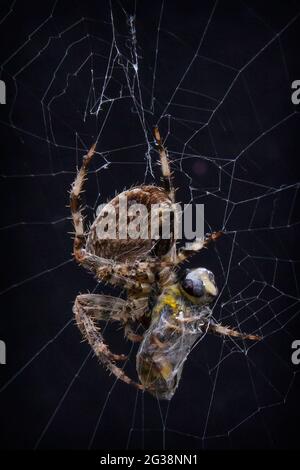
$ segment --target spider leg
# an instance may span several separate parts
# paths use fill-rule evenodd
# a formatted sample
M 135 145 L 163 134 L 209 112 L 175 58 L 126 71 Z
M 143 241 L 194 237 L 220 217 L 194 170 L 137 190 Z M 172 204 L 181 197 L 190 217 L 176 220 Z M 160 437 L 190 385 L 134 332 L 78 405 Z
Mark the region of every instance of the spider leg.
M 73 309 L 78 327 L 83 335 L 87 340 L 94 351 L 96 355 L 104 366 L 119 379 L 126 383 L 134 386 L 139 389 L 143 390 L 143 386 L 129 378 L 115 363 L 116 361 L 125 360 L 126 356 L 122 355 L 118 355 L 111 352 L 106 344 L 99 328 L 95 323 L 95 312 L 98 319 L 102 317 L 101 311 L 99 308 L 99 299 L 96 297 L 103 297 L 92 294 L 85 294 L 76 296 L 75 303 Z M 115 318 L 112 315 L 112 319 L 118 319 L 118 315 L 115 314 Z M 106 318 L 104 314 L 104 319 Z
M 239 339 L 246 339 L 256 341 L 262 339 L 260 336 L 251 334 L 243 333 L 237 331 L 227 326 L 223 326 L 222 324 L 218 324 L 211 320 L 209 322 L 205 320 L 200 326 L 205 326 L 206 330 L 211 333 L 220 335 L 225 336 L 235 337 Z M 166 321 L 168 328 L 179 331 L 181 330 L 180 324 L 184 325 L 185 324 L 194 323 L 196 319 L 192 318 L 176 318 L 177 325 L 172 324 Z
M 263 339 L 260 336 L 251 334 L 242 333 L 223 325 L 212 322 L 210 322 L 208 326 L 208 332 L 215 334 L 218 334 L 224 336 L 234 337 L 239 339 L 248 340 L 259 341 L 257 340 Z
M 134 332 L 130 323 L 127 323 L 124 329 L 126 338 L 127 338 L 132 342 L 140 342 L 143 340 L 143 336 L 135 333 Z
M 185 247 L 181 248 L 176 255 L 176 248 L 175 243 L 170 253 L 165 257 L 174 260 L 174 265 L 179 264 L 183 262 L 208 245 L 212 241 L 216 241 L 222 234 L 221 230 L 218 232 L 214 232 L 208 235 L 203 239 L 198 239 L 193 243 Z M 167 150 L 162 143 L 160 133 L 158 127 L 154 127 L 154 137 L 157 144 L 160 157 L 162 174 L 162 180 L 164 188 L 168 194 L 171 201 L 175 204 L 175 191 L 172 182 L 172 174 L 170 168 L 169 159 Z M 174 238 L 174 227 L 171 234 Z
M 92 272 L 99 279 L 108 282 L 113 285 L 117 285 L 127 288 L 125 289 L 134 288 L 138 290 L 141 289 L 141 283 L 136 278 L 136 270 L 137 266 L 136 263 L 118 263 L 112 260 L 106 259 L 90 253 L 81 248 L 80 259 L 76 258 L 81 265 Z
M 177 256 L 176 263 L 177 265 L 185 261 L 192 256 L 198 252 L 202 249 L 208 246 L 210 243 L 215 241 L 219 239 L 223 233 L 223 232 L 219 231 L 217 232 L 212 232 L 212 233 L 205 236 L 205 238 L 201 239 L 196 239 L 194 242 L 179 249 Z
M 167 149 L 163 145 L 158 127 L 155 125 L 153 132 L 155 140 L 157 145 L 160 158 L 162 178 L 163 187 L 172 203 L 172 210 L 170 214 L 170 240 L 172 241 L 170 249 L 168 253 L 164 257 L 165 260 L 169 260 L 174 266 L 176 259 L 176 227 L 179 221 L 179 208 L 176 203 L 175 196 L 175 191 L 172 180 L 172 173 L 170 167 L 169 157 Z
M 136 299 L 132 300 L 125 300 L 121 298 L 112 296 L 93 294 L 81 294 L 79 300 L 81 304 L 85 306 L 86 312 L 96 320 L 105 321 L 120 321 L 124 326 L 124 332 L 126 337 L 133 342 L 140 342 L 143 340 L 143 336 L 135 333 L 133 330 L 133 320 L 131 319 L 130 312 L 134 312 L 134 319 L 136 319 L 137 311 L 140 310 L 139 315 L 143 314 L 145 309 L 144 305 L 145 301 L 147 302 L 148 297 L 142 298 L 140 300 Z
M 83 158 L 82 165 L 80 169 L 77 174 L 76 178 L 72 185 L 70 193 L 70 205 L 72 218 L 75 231 L 73 250 L 74 256 L 77 261 L 81 264 L 83 257 L 83 247 L 85 243 L 84 218 L 82 213 L 82 209 L 80 203 L 80 195 L 83 190 L 83 186 L 86 179 L 89 164 L 93 157 L 95 153 L 96 144 L 93 144 L 88 153 Z
M 175 191 L 172 182 L 172 174 L 170 168 L 169 159 L 167 149 L 163 145 L 161 139 L 160 133 L 158 127 L 156 126 L 153 131 L 154 136 L 158 149 L 160 158 L 162 175 L 162 180 L 164 188 L 168 194 L 171 201 L 175 203 Z
M 135 281 L 136 269 L 137 267 L 135 263 L 131 264 L 119 263 L 109 260 L 87 252 L 84 247 L 85 245 L 85 238 L 84 219 L 80 202 L 80 194 L 82 193 L 88 170 L 88 167 L 95 153 L 96 144 L 94 144 L 83 158 L 82 166 L 78 172 L 70 192 L 70 205 L 72 218 L 75 231 L 73 250 L 74 256 L 77 262 L 94 273 L 99 278 L 114 284 L 118 284 L 127 288 L 140 288 L 140 282 Z M 150 269 L 144 271 L 150 275 Z
M 145 324 L 145 319 L 149 313 L 149 296 L 150 294 L 149 289 L 149 285 L 145 284 L 142 291 L 136 297 L 136 294 L 132 292 L 128 292 L 127 308 L 129 313 L 124 323 L 124 329 L 125 337 L 132 342 L 141 342 L 143 339 L 143 334 L 139 334 L 134 331 L 135 324 L 137 321 L 139 325 L 143 325 L 144 328 L 148 328 Z M 133 315 L 129 315 L 132 311 Z
M 76 300 L 82 308 L 84 308 L 87 314 L 97 321 L 115 321 L 124 322 L 127 317 L 126 311 L 127 307 L 127 302 L 123 299 L 119 297 L 115 297 L 106 295 L 92 294 L 82 294 L 78 295 Z

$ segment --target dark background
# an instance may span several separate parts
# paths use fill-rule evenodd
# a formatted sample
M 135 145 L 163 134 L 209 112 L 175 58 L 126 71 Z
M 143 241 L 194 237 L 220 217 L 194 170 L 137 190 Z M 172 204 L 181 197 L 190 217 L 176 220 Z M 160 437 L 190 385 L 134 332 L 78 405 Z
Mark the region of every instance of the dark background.
M 1 262 L 2 266 L 0 338 L 7 343 L 7 365 L 0 367 L 0 447 L 5 448 L 150 448 L 185 449 L 290 448 L 298 446 L 299 404 L 299 368 L 291 363 L 291 342 L 299 337 L 298 195 L 299 117 L 297 107 L 291 103 L 291 82 L 300 78 L 298 53 L 300 4 L 296 1 L 220 1 L 216 5 L 211 1 L 165 1 L 138 2 L 114 2 L 101 1 L 71 2 L 0 2 L 1 34 L 0 73 L 7 86 L 7 105 L 0 107 L 1 151 Z M 68 193 L 80 159 L 99 134 L 98 155 L 91 170 L 86 193 L 87 212 L 90 222 L 98 204 L 118 191 L 135 183 L 158 181 L 157 155 L 152 144 L 151 129 L 158 121 L 162 136 L 166 136 L 180 201 L 205 203 L 206 231 L 222 229 L 227 233 L 213 248 L 195 257 L 193 265 L 204 265 L 214 272 L 222 294 L 214 309 L 215 318 L 245 331 L 259 331 L 265 338 L 257 344 L 236 343 L 216 337 L 206 337 L 189 356 L 178 391 L 169 406 L 114 380 L 94 359 L 72 320 L 72 303 L 78 293 L 95 289 L 110 292 L 72 261 Z M 107 326 L 105 336 L 114 351 L 131 352 L 131 345 L 123 339 L 122 332 Z M 107 60 L 112 52 L 113 32 L 120 55 L 114 63 Z M 135 375 L 134 350 L 126 369 L 131 376 Z M 137 82 L 133 67 L 135 43 L 139 66 Z M 103 88 L 106 100 L 97 116 L 96 111 Z M 135 14 L 136 33 L 130 33 L 130 15 Z M 158 52 L 155 66 L 157 36 L 160 23 Z M 91 90 L 91 68 L 95 79 Z

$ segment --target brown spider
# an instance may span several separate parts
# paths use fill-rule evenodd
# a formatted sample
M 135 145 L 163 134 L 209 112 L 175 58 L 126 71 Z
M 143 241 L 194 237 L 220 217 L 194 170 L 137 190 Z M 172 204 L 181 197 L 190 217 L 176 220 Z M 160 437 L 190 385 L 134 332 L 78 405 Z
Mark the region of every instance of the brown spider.
M 78 327 L 93 349 L 97 357 L 117 378 L 142 390 L 146 390 L 159 398 L 171 399 L 178 384 L 184 362 L 192 346 L 199 337 L 208 331 L 242 339 L 258 340 L 258 336 L 244 334 L 216 323 L 212 320 L 209 305 L 218 294 L 213 274 L 204 268 L 189 270 L 180 278 L 177 273 L 179 265 L 213 241 L 220 237 L 221 232 L 215 232 L 189 245 L 177 250 L 173 226 L 169 239 L 119 239 L 99 238 L 97 229 L 108 209 L 105 205 L 96 217 L 89 231 L 85 233 L 80 197 L 87 174 L 89 165 L 95 153 L 95 143 L 84 158 L 71 189 L 70 204 L 75 233 L 73 253 L 76 261 L 95 275 L 97 279 L 123 288 L 126 293 L 126 299 L 104 295 L 89 294 L 77 295 L 73 309 Z M 173 187 L 167 150 L 162 143 L 157 126 L 154 130 L 154 136 L 160 158 L 162 177 L 162 187 L 151 185 L 143 185 L 124 191 L 112 199 L 109 203 L 119 215 L 120 196 L 126 196 L 128 204 L 139 203 L 147 207 L 149 214 L 152 204 L 161 204 L 166 208 L 172 210 L 175 205 L 175 192 Z M 137 355 L 137 370 L 140 383 L 134 382 L 116 363 L 126 360 L 126 356 L 112 353 L 105 343 L 98 324 L 99 321 L 118 321 L 123 325 L 125 336 L 132 341 L 141 343 Z M 143 335 L 136 334 L 133 329 L 135 325 L 143 325 L 144 331 Z M 117 225 L 118 234 L 121 228 Z

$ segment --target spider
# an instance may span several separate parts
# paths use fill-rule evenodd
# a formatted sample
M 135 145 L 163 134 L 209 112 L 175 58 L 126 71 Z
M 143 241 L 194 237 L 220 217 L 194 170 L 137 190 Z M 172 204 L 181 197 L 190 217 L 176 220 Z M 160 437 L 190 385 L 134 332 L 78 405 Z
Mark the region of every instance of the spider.
M 125 293 L 126 299 L 106 295 L 90 294 L 83 294 L 76 297 L 73 309 L 78 327 L 100 361 L 118 379 L 141 390 L 145 390 L 160 399 L 171 399 L 178 385 L 184 363 L 196 339 L 209 332 L 241 339 L 258 340 L 259 336 L 245 334 L 217 323 L 213 320 L 210 305 L 218 293 L 213 273 L 204 268 L 183 271 L 183 275 L 178 274 L 180 265 L 221 236 L 222 232 L 214 232 L 177 250 L 173 225 L 168 239 L 120 239 L 99 238 L 97 229 L 107 211 L 108 206 L 104 206 L 97 215 L 89 230 L 85 232 L 83 212 L 80 202 L 80 196 L 87 176 L 89 165 L 96 152 L 96 143 L 83 158 L 82 164 L 72 185 L 70 195 L 70 208 L 75 231 L 73 251 L 75 261 L 95 275 L 96 279 L 122 288 Z M 120 196 L 126 196 L 129 206 L 133 203 L 141 203 L 150 211 L 152 204 L 162 204 L 166 208 L 173 209 L 175 202 L 175 195 L 167 150 L 163 145 L 158 128 L 154 127 L 154 138 L 160 159 L 162 186 L 150 185 L 141 185 L 124 191 L 109 202 L 118 215 Z M 136 359 L 137 370 L 139 381 L 132 380 L 118 364 L 128 358 L 124 355 L 112 353 L 104 340 L 99 325 L 99 321 L 118 321 L 124 328 L 124 335 L 131 341 L 140 343 Z M 136 325 L 142 325 L 144 334 L 136 334 Z

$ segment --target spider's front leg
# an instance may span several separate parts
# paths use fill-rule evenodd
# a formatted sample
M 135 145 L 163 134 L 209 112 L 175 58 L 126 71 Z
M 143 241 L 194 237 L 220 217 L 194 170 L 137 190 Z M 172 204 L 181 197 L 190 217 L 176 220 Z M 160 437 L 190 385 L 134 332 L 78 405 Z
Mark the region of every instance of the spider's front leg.
M 177 254 L 176 260 L 175 264 L 179 264 L 185 261 L 192 256 L 198 252 L 202 249 L 208 246 L 211 242 L 216 242 L 214 241 L 218 240 L 223 234 L 223 231 L 213 232 L 211 234 L 207 234 L 203 239 L 197 239 L 192 243 L 180 248 Z
M 83 335 L 87 340 L 102 364 L 119 379 L 128 384 L 132 385 L 141 390 L 143 389 L 143 386 L 129 378 L 114 362 L 121 361 L 128 359 L 124 354 L 118 355 L 111 352 L 105 343 L 99 327 L 96 324 L 96 320 L 110 320 L 123 321 L 123 318 L 126 302 L 121 299 L 93 294 L 83 294 L 76 297 L 73 309 L 78 327 Z
M 224 336 L 233 337 L 239 339 L 245 340 L 258 341 L 262 339 L 262 337 L 258 335 L 252 334 L 243 333 L 236 330 L 227 326 L 210 321 L 207 326 L 207 328 L 208 332 L 219 335 Z
M 83 191 L 83 187 L 87 176 L 89 165 L 95 154 L 96 143 L 94 144 L 83 158 L 82 164 L 72 185 L 70 193 L 70 205 L 72 218 L 75 231 L 73 250 L 74 257 L 78 263 L 95 274 L 97 278 L 111 283 L 120 285 L 126 288 L 140 288 L 140 283 L 135 281 L 135 275 L 132 270 L 136 268 L 135 264 L 131 265 L 122 263 L 117 263 L 88 252 L 85 248 L 85 237 L 84 218 L 80 201 L 80 196 Z
M 82 165 L 80 169 L 77 174 L 76 178 L 72 185 L 70 193 L 70 205 L 73 223 L 75 231 L 74 243 L 73 247 L 73 251 L 75 259 L 80 263 L 83 261 L 83 247 L 85 243 L 84 221 L 84 217 L 82 213 L 82 209 L 80 203 L 80 195 L 83 190 L 83 186 L 87 175 L 89 165 L 95 153 L 96 145 L 95 143 L 90 149 L 88 153 L 83 158 Z

